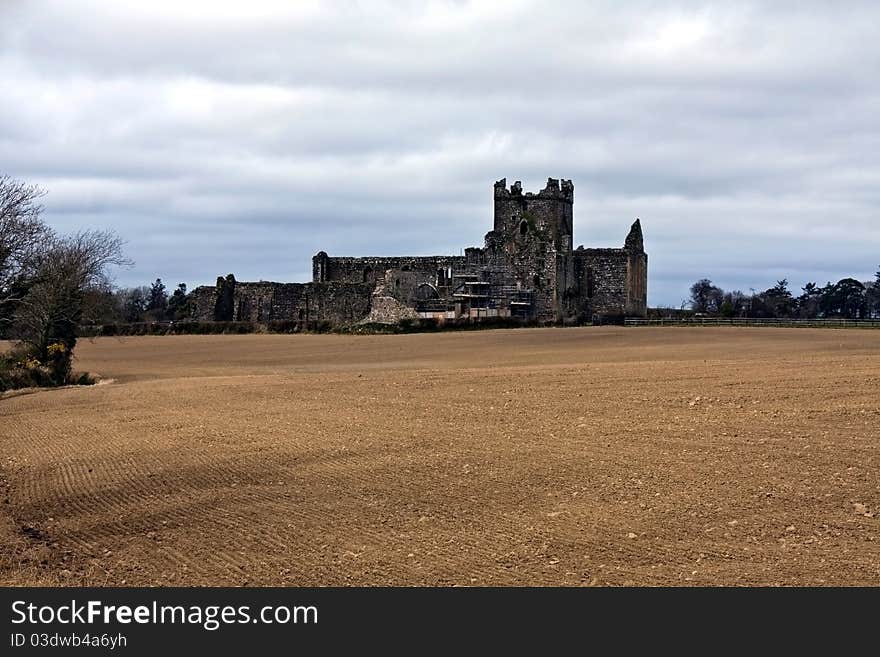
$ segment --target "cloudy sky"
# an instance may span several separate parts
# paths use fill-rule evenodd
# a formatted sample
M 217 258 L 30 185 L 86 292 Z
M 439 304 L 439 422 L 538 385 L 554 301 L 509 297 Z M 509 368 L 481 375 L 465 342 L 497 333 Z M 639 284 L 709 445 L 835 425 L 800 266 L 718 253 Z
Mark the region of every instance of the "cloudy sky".
M 120 285 L 146 284 L 154 278 L 197 285 L 232 271 L 239 280 L 309 281 L 311 255 L 322 249 L 333 255 L 430 255 L 479 244 L 491 225 L 492 182 L 522 180 L 525 190 L 540 190 L 548 176 L 574 179 L 575 188 L 575 245 L 618 246 L 635 216 L 642 219 L 649 252 L 649 303 L 679 305 L 693 280 L 707 276 L 726 289 L 766 288 L 784 275 L 794 283 L 874 277 L 880 252 L 880 2 L 408 2 L 0 0 L 0 171 L 46 188 L 45 219 L 61 232 L 87 227 L 115 228 L 126 239 L 135 267 L 117 274 Z

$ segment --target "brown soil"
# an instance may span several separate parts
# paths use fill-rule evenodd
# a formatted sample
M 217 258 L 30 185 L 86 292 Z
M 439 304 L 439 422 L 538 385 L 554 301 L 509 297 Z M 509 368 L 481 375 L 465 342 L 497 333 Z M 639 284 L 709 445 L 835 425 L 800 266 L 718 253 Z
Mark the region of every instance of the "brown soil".
M 880 331 L 729 328 L 587 328 L 519 330 L 392 336 L 279 335 L 106 338 L 78 345 L 78 367 L 114 379 L 114 384 L 17 395 L 0 401 L 0 582 L 15 585 L 457 585 L 878 585 L 880 577 Z

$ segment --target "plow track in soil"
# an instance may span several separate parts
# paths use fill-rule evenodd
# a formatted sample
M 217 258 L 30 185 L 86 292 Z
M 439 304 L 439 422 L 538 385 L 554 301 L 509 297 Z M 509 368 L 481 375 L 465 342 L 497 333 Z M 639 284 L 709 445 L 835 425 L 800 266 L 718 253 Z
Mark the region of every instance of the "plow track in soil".
M 47 391 L 0 399 L 0 582 L 12 585 L 632 585 L 880 585 L 880 332 L 795 329 L 584 328 L 386 336 L 194 336 L 82 340 L 76 366 L 116 380 L 110 385 Z

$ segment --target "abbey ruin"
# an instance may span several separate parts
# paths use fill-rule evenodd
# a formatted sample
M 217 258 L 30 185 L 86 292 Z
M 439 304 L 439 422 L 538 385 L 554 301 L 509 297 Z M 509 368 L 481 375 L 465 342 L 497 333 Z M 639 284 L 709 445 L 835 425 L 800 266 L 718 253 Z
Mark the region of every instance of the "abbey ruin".
M 194 320 L 269 322 L 273 320 L 351 324 L 361 322 L 395 323 L 405 319 L 432 318 L 439 321 L 504 317 L 544 323 L 614 321 L 627 317 L 645 317 L 647 309 L 647 261 L 640 222 L 637 218 L 621 248 L 572 248 L 574 187 L 570 180 L 549 179 L 543 191 L 523 193 L 520 181 L 508 187 L 504 178 L 494 184 L 494 227 L 485 236 L 485 246 L 468 248 L 459 256 L 371 257 L 332 257 L 322 251 L 313 256 L 313 280 L 309 283 L 237 282 L 232 274 L 218 279 L 215 287 L 205 286 L 194 289 Z

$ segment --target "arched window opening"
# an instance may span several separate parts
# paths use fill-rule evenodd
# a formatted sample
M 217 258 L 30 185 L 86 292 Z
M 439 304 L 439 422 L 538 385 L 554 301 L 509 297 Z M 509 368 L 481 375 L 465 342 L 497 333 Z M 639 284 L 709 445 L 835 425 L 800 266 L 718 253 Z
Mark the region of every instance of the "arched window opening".
M 529 226 L 528 227 L 528 223 L 525 219 L 520 222 L 519 228 L 519 232 L 521 236 L 525 236 L 528 232 Z
M 415 294 L 415 298 L 420 301 L 426 301 L 440 298 L 436 288 L 435 288 L 429 284 L 420 284 L 416 290 Z

